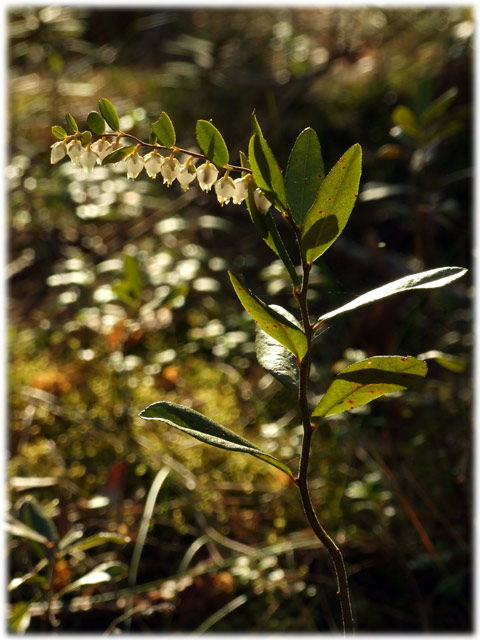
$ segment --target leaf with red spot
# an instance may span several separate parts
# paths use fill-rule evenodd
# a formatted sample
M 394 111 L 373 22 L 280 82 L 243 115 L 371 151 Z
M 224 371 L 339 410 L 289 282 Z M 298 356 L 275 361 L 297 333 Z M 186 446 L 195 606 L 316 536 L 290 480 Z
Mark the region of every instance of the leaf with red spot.
M 310 265 L 329 248 L 342 232 L 349 218 L 357 197 L 361 173 L 362 153 L 361 146 L 357 143 L 347 150 L 331 170 L 321 185 L 316 198 L 306 215 L 301 241 L 301 251 Z
M 366 404 L 383 395 L 416 387 L 422 382 L 427 372 L 427 366 L 425 362 L 411 356 L 377 356 L 351 364 L 338 374 L 312 413 L 312 418 L 321 418 L 340 413 Z
M 243 306 L 247 312 L 262 330 L 293 353 L 301 361 L 307 352 L 308 344 L 304 331 L 265 303 L 252 292 L 239 277 L 229 270 L 228 272 L 233 286 Z
M 302 226 L 306 215 L 314 201 L 325 175 L 320 143 L 316 132 L 311 128 L 306 128 L 299 134 L 291 151 L 286 169 L 285 184 L 287 200 L 294 220 L 297 225 Z

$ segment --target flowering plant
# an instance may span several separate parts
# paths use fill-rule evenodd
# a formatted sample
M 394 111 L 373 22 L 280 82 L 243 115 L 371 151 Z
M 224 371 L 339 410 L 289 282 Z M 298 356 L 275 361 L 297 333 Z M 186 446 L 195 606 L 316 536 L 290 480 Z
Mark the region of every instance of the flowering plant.
M 314 263 L 339 237 L 346 225 L 357 199 L 361 174 L 362 152 L 359 144 L 351 145 L 326 176 L 319 139 L 313 129 L 307 128 L 300 133 L 291 151 L 285 173 L 281 171 L 254 114 L 247 154 L 240 152 L 240 165 L 231 165 L 229 151 L 221 134 L 211 122 L 200 119 L 196 125 L 196 136 L 201 152 L 185 150 L 176 146 L 176 133 L 171 119 L 165 112 L 153 123 L 149 142 L 144 142 L 131 134 L 122 132 L 117 112 L 109 100 L 102 98 L 99 103 L 99 112 L 93 111 L 87 116 L 87 130 L 80 131 L 73 117 L 67 113 L 66 121 L 72 133 L 68 134 L 63 127 L 56 126 L 51 129 L 60 140 L 51 146 L 51 160 L 54 164 L 67 156 L 87 172 L 92 171 L 96 164 L 123 164 L 129 178 L 135 180 L 144 169 L 151 179 L 160 174 L 168 187 L 177 181 L 185 192 L 196 180 L 203 191 L 208 192 L 213 188 L 220 204 L 245 202 L 253 224 L 267 245 L 283 262 L 291 280 L 293 294 L 300 312 L 299 319 L 278 305 L 268 305 L 250 290 L 240 275 L 229 270 L 230 280 L 241 304 L 257 325 L 256 349 L 259 363 L 283 384 L 296 392 L 298 411 L 303 427 L 303 438 L 298 469 L 296 473 L 286 464 L 245 439 L 190 408 L 164 401 L 153 403 L 139 414 L 143 419 L 159 421 L 182 431 L 205 443 L 230 451 L 247 453 L 283 472 L 298 489 L 308 522 L 329 553 L 334 565 L 342 614 L 344 632 L 353 632 L 354 623 L 349 594 L 347 575 L 340 550 L 319 522 L 311 500 L 307 481 L 312 437 L 323 419 L 366 404 L 383 395 L 413 388 L 421 384 L 427 372 L 426 359 L 405 355 L 376 356 L 351 364 L 338 374 L 312 409 L 308 393 L 312 343 L 326 321 L 362 306 L 407 290 L 441 287 L 464 275 L 467 270 L 460 267 L 442 267 L 408 275 L 364 294 L 338 308 L 311 319 L 308 296 L 310 274 Z M 300 264 L 297 270 L 276 226 L 275 217 L 278 213 L 286 221 L 297 242 Z M 177 156 L 187 157 L 182 164 Z M 241 174 L 235 180 L 229 174 Z

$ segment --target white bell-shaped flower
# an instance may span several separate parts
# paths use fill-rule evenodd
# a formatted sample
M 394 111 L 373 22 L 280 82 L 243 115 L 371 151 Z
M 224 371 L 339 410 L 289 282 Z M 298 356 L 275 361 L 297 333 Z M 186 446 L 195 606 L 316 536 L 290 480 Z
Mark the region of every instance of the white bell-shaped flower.
M 164 160 L 163 156 L 159 155 L 157 151 L 153 151 L 148 154 L 144 156 L 145 168 L 149 177 L 155 179 L 157 174 L 160 172 Z
M 181 169 L 177 179 L 183 191 L 186 192 L 191 184 L 195 179 L 197 175 L 197 171 L 193 164 L 186 164 L 181 167 Z
M 74 165 L 78 165 L 81 156 L 84 150 L 79 140 L 73 140 L 68 144 L 67 149 L 67 153 L 71 160 Z
M 207 161 L 207 162 L 198 167 L 196 172 L 200 188 L 204 191 L 208 192 L 216 181 L 218 176 L 218 170 L 214 165 Z
M 258 210 L 262 214 L 264 214 L 270 209 L 271 205 L 270 201 L 266 198 L 262 191 L 257 187 L 254 192 L 254 200 Z
M 91 150 L 96 153 L 97 157 L 97 163 L 101 164 L 103 160 L 107 155 L 115 150 L 112 148 L 112 144 L 105 139 L 102 138 L 97 140 L 91 144 Z
M 135 152 L 134 152 L 125 159 L 125 164 L 127 172 L 127 177 L 133 180 L 137 177 L 144 167 L 144 159 Z
M 240 204 L 247 198 L 248 194 L 248 185 L 252 178 L 250 174 L 248 174 L 243 177 L 234 180 L 235 187 L 235 191 L 232 197 L 233 204 Z
M 65 157 L 67 152 L 66 145 L 64 141 L 59 141 L 51 145 L 51 164 L 55 164 Z
M 233 179 L 229 177 L 225 176 L 218 180 L 215 184 L 215 189 L 217 196 L 217 198 L 221 205 L 227 204 L 230 200 L 235 192 L 235 184 Z
M 180 172 L 181 168 L 179 161 L 175 158 L 169 157 L 170 158 L 165 158 L 161 165 L 160 172 L 164 179 L 164 184 L 167 184 L 169 187 L 178 176 Z
M 83 169 L 85 173 L 90 173 L 93 169 L 97 163 L 98 157 L 96 153 L 88 146 L 79 157 L 79 164 Z

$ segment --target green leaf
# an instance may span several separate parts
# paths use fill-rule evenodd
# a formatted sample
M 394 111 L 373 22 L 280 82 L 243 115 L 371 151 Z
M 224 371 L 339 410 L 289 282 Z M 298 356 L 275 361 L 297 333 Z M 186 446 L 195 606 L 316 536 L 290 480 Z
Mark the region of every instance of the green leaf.
M 281 470 L 293 478 L 292 470 L 286 465 L 272 456 L 266 453 L 245 439 L 197 412 L 189 408 L 176 404 L 162 401 L 150 405 L 139 414 L 141 418 L 149 420 L 159 420 L 192 436 L 200 441 L 222 449 L 250 454 Z
M 101 98 L 99 101 L 99 109 L 101 114 L 107 123 L 113 131 L 118 131 L 120 126 L 119 119 L 118 115 L 113 105 L 109 100 L 105 98 Z
M 417 139 L 420 135 L 420 132 L 415 114 L 410 108 L 404 105 L 399 105 L 394 110 L 392 114 L 392 119 L 393 123 L 401 128 L 404 132 Z
M 252 114 L 252 134 L 257 134 L 258 136 L 264 138 L 263 133 L 259 123 L 256 116 L 255 109 Z
M 320 143 L 316 132 L 310 128 L 306 128 L 298 136 L 290 154 L 287 166 L 285 180 L 286 195 L 293 219 L 298 226 L 303 226 L 306 215 L 314 202 L 320 186 L 325 176 L 325 172 Z
M 463 276 L 468 270 L 460 267 L 442 267 L 419 273 L 406 276 L 390 283 L 370 291 L 337 309 L 327 313 L 321 316 L 317 321 L 323 321 L 362 306 L 403 291 L 414 289 L 442 287 Z
M 225 166 L 229 160 L 229 154 L 227 146 L 221 134 L 211 122 L 204 120 L 198 120 L 196 126 L 196 137 L 200 147 L 209 160 L 214 164 L 220 167 Z
M 30 625 L 31 617 L 29 609 L 30 605 L 33 601 L 27 602 L 18 602 L 12 605 L 12 607 L 8 623 L 9 629 L 10 630 L 18 634 L 24 634 Z
M 55 596 L 56 599 L 61 599 L 63 596 L 84 586 L 97 584 L 111 581 L 112 577 L 100 564 L 98 567 L 68 585 L 58 592 Z
M 52 134 L 56 137 L 60 139 L 64 139 L 67 135 L 67 133 L 64 128 L 58 125 L 56 125 L 51 127 Z
M 90 130 L 94 133 L 98 135 L 102 135 L 105 131 L 105 121 L 99 113 L 95 111 L 91 111 L 87 117 L 87 125 Z
M 458 91 L 457 87 L 452 87 L 438 98 L 423 111 L 420 116 L 420 119 L 423 124 L 427 124 L 430 122 L 439 118 L 446 113 L 457 97 Z
M 298 389 L 299 381 L 299 370 L 296 358 L 291 352 L 257 326 L 255 344 L 257 360 L 262 366 L 288 388 Z M 294 316 L 280 306 L 276 305 L 270 305 L 269 309 L 274 310 L 293 324 L 299 326 L 298 322 Z
M 157 121 L 151 124 L 154 133 L 161 145 L 168 147 L 174 147 L 176 140 L 176 135 L 174 127 L 172 122 L 170 118 L 166 112 L 162 112 Z
M 301 249 L 310 265 L 329 248 L 342 232 L 349 218 L 357 197 L 361 172 L 362 154 L 361 146 L 357 143 L 347 150 L 331 170 L 322 183 L 314 203 L 307 213 L 301 239 Z
M 91 143 L 92 139 L 92 135 L 91 131 L 87 130 L 82 133 L 82 134 L 80 138 L 80 143 L 81 141 L 82 146 L 86 147 L 87 145 Z
M 248 195 L 246 200 L 247 208 L 253 223 L 258 233 L 268 246 L 283 262 L 295 286 L 300 286 L 300 281 L 294 265 L 279 233 L 273 216 L 270 211 L 265 214 L 259 212 L 255 203 L 254 194 L 255 187 L 251 182 L 248 187 Z
M 412 388 L 420 384 L 423 380 L 427 372 L 427 366 L 425 362 L 411 356 L 376 356 L 350 365 L 338 374 L 312 413 L 312 418 L 322 418 L 343 412 L 366 404 L 383 395 Z
M 104 532 L 99 533 L 91 536 L 69 546 L 67 550 L 70 553 L 76 551 L 82 551 L 99 546 L 106 543 L 125 544 L 129 542 L 130 538 L 119 534 Z
M 123 147 L 114 151 L 110 154 L 105 157 L 102 162 L 102 165 L 104 165 L 112 163 L 116 163 L 123 160 L 131 154 L 135 149 L 137 145 L 132 145 Z
M 301 361 L 304 357 L 308 349 L 308 344 L 306 336 L 302 329 L 297 326 L 269 307 L 252 292 L 247 287 L 243 281 L 230 270 L 228 272 L 235 291 L 245 309 L 262 330 L 276 340 L 290 351 Z
M 46 516 L 41 506 L 34 496 L 26 496 L 21 502 L 18 508 L 18 520 L 34 531 L 47 539 L 46 544 L 39 544 L 32 540 L 33 545 L 40 558 L 46 555 L 53 555 L 53 551 L 58 544 L 59 536 L 52 519 Z
M 32 540 L 33 541 L 45 545 L 49 542 L 48 538 L 35 531 L 28 526 L 15 519 L 11 522 L 7 523 L 6 527 L 9 533 L 16 536 Z
M 65 120 L 70 129 L 75 133 L 75 132 L 79 131 L 78 125 L 73 117 L 69 112 L 65 116 Z
M 461 357 L 435 350 L 432 350 L 418 355 L 418 358 L 422 360 L 427 360 L 431 359 L 435 360 L 438 364 L 446 369 L 455 373 L 461 373 L 465 372 L 467 365 L 466 361 Z
M 250 140 L 249 147 L 249 160 L 255 182 L 275 208 L 282 212 L 287 211 L 287 202 L 284 183 L 282 174 L 277 162 L 265 139 L 257 134 L 253 134 Z
M 125 279 L 130 289 L 136 298 L 140 297 L 142 293 L 142 282 L 141 275 L 140 271 L 138 267 L 138 262 L 136 257 L 128 254 L 126 254 L 124 258 L 124 267 Z

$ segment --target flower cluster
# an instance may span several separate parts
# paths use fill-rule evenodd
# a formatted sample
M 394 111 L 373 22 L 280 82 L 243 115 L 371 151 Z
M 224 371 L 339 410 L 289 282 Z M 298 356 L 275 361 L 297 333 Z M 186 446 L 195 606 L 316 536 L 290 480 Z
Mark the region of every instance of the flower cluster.
M 240 204 L 247 198 L 249 183 L 253 181 L 252 174 L 247 174 L 235 180 L 230 177 L 227 169 L 222 178 L 218 177 L 219 172 L 216 166 L 208 160 L 197 167 L 193 164 L 194 157 L 190 156 L 184 164 L 180 163 L 173 153 L 169 156 L 163 156 L 155 149 L 144 156 L 140 155 L 137 147 L 126 157 L 115 164 L 123 164 L 128 177 L 134 181 L 144 169 L 149 177 L 155 179 L 158 173 L 162 176 L 164 185 L 170 186 L 176 179 L 185 193 L 195 179 L 203 192 L 209 192 L 214 187 L 217 198 L 222 206 L 229 203 Z M 77 137 L 70 141 L 61 140 L 51 145 L 51 163 L 55 164 L 68 155 L 72 163 L 80 167 L 87 173 L 91 172 L 97 164 L 101 164 L 104 158 L 123 146 L 118 141 L 111 143 L 103 137 L 84 146 Z M 260 213 L 265 213 L 269 210 L 271 203 L 259 188 L 255 188 L 254 195 L 255 203 Z

